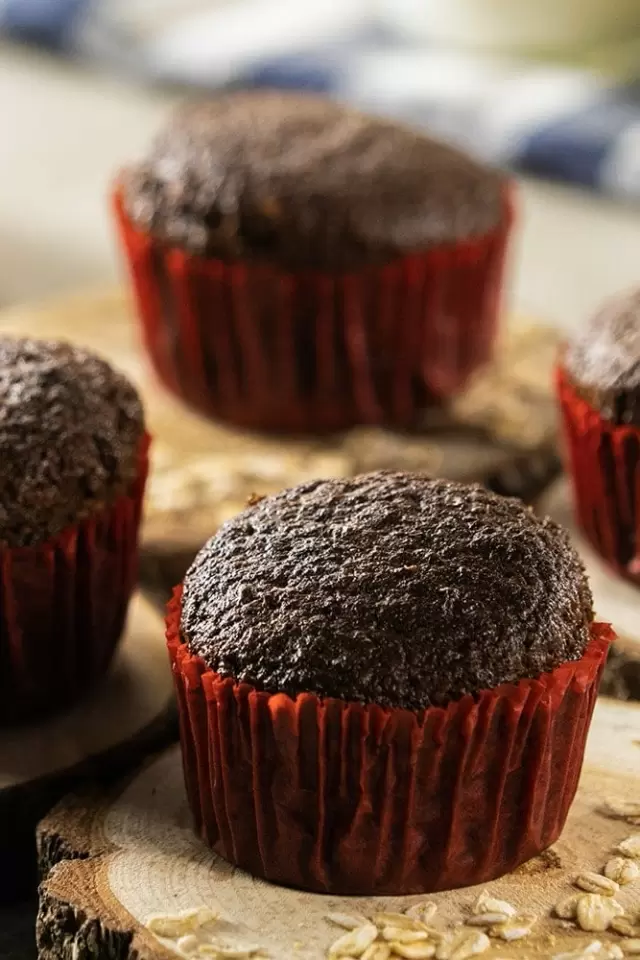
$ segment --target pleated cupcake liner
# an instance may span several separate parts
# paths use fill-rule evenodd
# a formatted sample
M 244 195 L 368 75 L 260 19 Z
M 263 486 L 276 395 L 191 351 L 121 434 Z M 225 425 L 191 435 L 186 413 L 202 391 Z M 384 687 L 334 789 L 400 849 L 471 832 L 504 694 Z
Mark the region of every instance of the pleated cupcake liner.
M 568 461 L 577 520 L 582 530 L 594 548 L 607 563 L 628 579 L 640 585 L 640 428 L 632 425 L 620 425 L 607 420 L 577 392 L 565 371 L 559 366 L 557 373 L 557 388 L 563 419 Z
M 134 226 L 127 216 L 118 187 L 113 195 L 116 219 L 127 256 L 146 348 L 158 375 L 167 388 L 203 414 L 249 428 L 291 432 L 327 432 L 362 423 L 413 426 L 426 405 L 442 402 L 461 390 L 475 369 L 491 359 L 496 332 L 504 261 L 513 214 L 512 188 L 505 186 L 502 221 L 485 236 L 348 273 L 329 273 L 309 270 L 290 272 L 260 262 L 228 263 L 209 257 L 192 255 L 166 245 Z
M 585 743 L 612 632 L 607 624 L 595 624 L 585 656 L 538 678 L 464 697 L 444 708 L 430 708 L 417 713 L 301 694 L 297 698 L 257 691 L 252 686 L 219 676 L 189 651 L 180 634 L 181 588 L 177 588 L 167 611 L 167 641 L 178 699 L 185 783 L 197 833 L 224 859 L 268 881 L 311 891 L 348 895 L 394 895 L 422 893 L 481 883 L 506 873 L 551 845 L 561 833 L 578 784 Z
M 138 536 L 148 464 L 149 437 L 145 436 L 141 444 L 138 476 L 129 491 L 43 543 L 25 547 L 0 546 L 0 722 L 11 723 L 33 719 L 53 711 L 64 710 L 90 690 L 106 673 L 124 627 L 129 600 L 137 579 Z

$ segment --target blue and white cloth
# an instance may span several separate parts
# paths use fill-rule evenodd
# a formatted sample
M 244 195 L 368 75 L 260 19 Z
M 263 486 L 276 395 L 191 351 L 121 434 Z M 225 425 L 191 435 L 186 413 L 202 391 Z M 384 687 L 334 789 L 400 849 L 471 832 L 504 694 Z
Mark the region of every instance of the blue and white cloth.
M 640 199 L 640 52 L 638 56 L 638 82 L 613 82 L 585 69 L 519 63 L 466 55 L 412 42 L 382 15 L 374 15 L 369 0 L 0 0 L 0 33 L 94 61 L 139 78 L 207 89 L 271 86 L 318 91 L 363 108 L 422 126 L 491 162 L 544 177 L 561 180 L 622 197 Z

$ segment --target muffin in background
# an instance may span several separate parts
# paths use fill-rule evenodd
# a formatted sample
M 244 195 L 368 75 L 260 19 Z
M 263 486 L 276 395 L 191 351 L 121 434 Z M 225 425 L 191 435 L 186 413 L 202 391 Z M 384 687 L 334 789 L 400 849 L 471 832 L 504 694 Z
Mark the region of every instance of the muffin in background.
M 3 722 L 26 719 L 51 710 L 67 708 L 105 673 L 121 633 L 136 576 L 138 531 L 147 467 L 148 442 L 141 403 L 134 386 L 101 359 L 77 347 L 58 342 L 4 337 L 0 339 L 0 584 L 0 718 Z
M 633 582 L 640 583 L 640 289 L 608 301 L 566 348 L 558 368 L 557 383 L 567 445 L 568 464 L 572 482 L 578 523 L 593 546 L 608 563 Z
M 196 409 L 243 427 L 277 431 L 326 432 L 361 423 L 411 426 L 426 405 L 447 399 L 463 387 L 471 373 L 491 356 L 496 326 L 504 256 L 511 219 L 510 189 L 503 178 L 453 149 L 389 121 L 372 118 L 317 97 L 270 92 L 244 92 L 181 108 L 159 136 L 147 160 L 121 173 L 115 188 L 115 209 L 130 268 L 147 349 L 162 382 Z
M 480 487 L 406 473 L 379 472 L 354 478 L 311 482 L 263 499 L 223 525 L 195 559 L 168 610 L 167 640 L 178 697 L 186 786 L 198 834 L 227 860 L 269 881 L 322 892 L 361 895 L 412 894 L 480 883 L 506 873 L 555 842 L 561 831 L 578 783 L 586 737 L 612 632 L 608 626 L 593 623 L 591 595 L 584 570 L 564 531 L 550 520 L 540 520 L 518 500 L 497 496 Z

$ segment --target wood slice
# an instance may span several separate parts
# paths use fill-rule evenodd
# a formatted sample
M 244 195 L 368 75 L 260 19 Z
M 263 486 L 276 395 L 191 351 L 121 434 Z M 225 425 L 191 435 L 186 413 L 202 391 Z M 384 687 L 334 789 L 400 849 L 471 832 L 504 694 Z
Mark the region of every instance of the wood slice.
M 611 622 L 618 635 L 618 640 L 612 650 L 603 682 L 602 691 L 617 697 L 640 700 L 640 589 L 622 578 L 606 565 L 579 530 L 574 515 L 570 484 L 565 477 L 555 482 L 540 499 L 537 505 L 538 512 L 548 515 L 567 528 L 587 570 L 594 598 L 595 611 L 599 619 Z
M 333 911 L 369 916 L 379 910 L 401 910 L 425 898 L 344 898 L 309 894 L 264 883 L 232 867 L 214 855 L 193 835 L 182 778 L 180 754 L 177 746 L 160 755 L 113 792 L 66 798 L 40 825 L 38 842 L 41 867 L 46 878 L 41 886 L 37 933 L 40 960 L 60 960 L 108 957 L 117 960 L 171 960 L 177 940 L 157 938 L 146 926 L 149 918 L 205 906 L 219 914 L 220 920 L 198 933 L 204 941 L 222 937 L 232 947 L 255 945 L 277 960 L 319 960 L 341 932 L 326 921 L 326 914 Z M 562 838 L 553 848 L 506 877 L 486 885 L 487 890 L 540 919 L 529 939 L 505 944 L 497 940 L 488 957 L 524 958 L 548 957 L 596 939 L 615 939 L 614 935 L 580 933 L 549 917 L 554 904 L 570 890 L 575 873 L 589 868 L 600 871 L 612 848 L 635 829 L 600 812 L 604 797 L 638 801 L 640 761 L 640 706 L 601 699 L 596 709 L 579 790 Z M 438 922 L 448 927 L 462 918 L 479 892 L 479 888 L 431 895 L 438 906 Z M 634 884 L 622 889 L 618 898 L 626 909 L 639 908 Z
M 145 599 L 139 595 L 132 602 L 126 630 L 110 671 L 101 685 L 71 709 L 29 725 L 3 729 L 0 739 L 0 876 L 0 899 L 12 898 L 35 877 L 34 831 L 39 819 L 65 793 L 82 779 L 119 776 L 136 764 L 151 750 L 155 750 L 174 739 L 177 728 L 172 684 L 165 646 L 162 620 Z

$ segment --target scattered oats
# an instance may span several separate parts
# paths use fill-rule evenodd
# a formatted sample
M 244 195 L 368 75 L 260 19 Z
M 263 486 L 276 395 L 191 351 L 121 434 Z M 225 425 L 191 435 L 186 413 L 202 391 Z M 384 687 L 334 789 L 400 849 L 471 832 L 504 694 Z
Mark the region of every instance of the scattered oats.
M 622 949 L 616 944 L 605 944 L 597 955 L 598 960 L 624 960 L 624 955 Z
M 473 932 L 466 930 L 461 930 L 441 942 L 438 947 L 436 953 L 437 960 L 464 960 L 483 953 L 491 947 L 490 940 L 486 934 L 479 932 Z
M 378 928 L 389 927 L 396 927 L 401 929 L 418 930 L 422 927 L 421 922 L 411 917 L 407 914 L 390 912 L 384 912 L 373 914 L 372 921 Z
M 589 960 L 589 958 L 599 954 L 602 947 L 602 943 L 596 940 L 584 947 L 579 948 L 574 951 L 554 955 L 550 960 Z
M 413 905 L 405 911 L 405 915 L 411 919 L 423 923 L 429 923 L 429 921 L 433 919 L 437 911 L 437 904 L 431 901 L 427 901 Z
M 604 897 L 599 894 L 585 894 L 579 898 L 577 909 L 577 920 L 579 925 L 584 931 L 593 932 L 603 932 L 608 929 L 614 917 L 620 915 L 624 912 L 621 906 L 611 897 Z
M 440 942 L 444 938 L 445 934 L 444 931 L 438 929 L 432 926 L 424 923 L 421 927 L 427 934 L 430 940 L 436 943 Z M 457 923 L 456 926 L 460 926 Z
M 640 868 L 634 860 L 624 857 L 614 857 L 607 862 L 604 868 L 604 873 L 606 877 L 620 885 L 626 885 L 637 879 L 640 875 Z
M 259 948 L 251 948 L 235 947 L 218 944 L 202 944 L 199 948 L 198 953 L 199 955 L 211 958 L 211 960 L 249 960 L 257 953 Z
M 389 944 L 377 941 L 369 946 L 362 956 L 361 960 L 389 960 L 391 953 L 391 948 Z
M 382 928 L 382 936 L 385 941 L 390 942 L 410 943 L 427 940 L 430 938 L 425 930 L 416 930 L 412 929 L 387 926 Z
M 466 926 L 482 926 L 486 927 L 503 923 L 510 919 L 508 915 L 504 913 L 486 913 L 467 917 L 465 921 Z
M 423 942 L 409 943 L 393 942 L 389 945 L 393 955 L 408 960 L 427 960 L 435 956 L 436 948 L 434 944 L 425 941 Z
M 621 842 L 616 848 L 616 852 L 632 859 L 640 859 L 640 834 L 636 834 L 630 836 Z
M 640 939 L 630 939 L 625 942 L 623 946 L 623 955 L 634 956 L 640 956 Z
M 563 929 L 568 930 L 576 930 L 576 925 L 574 922 L 567 920 L 560 920 L 558 925 Z
M 359 958 L 376 939 L 378 935 L 377 927 L 372 923 L 367 922 L 361 926 L 345 934 L 333 943 L 329 949 L 328 954 L 329 957 L 340 957 L 345 958 L 352 957 Z
M 206 907 L 200 907 L 186 910 L 174 915 L 153 915 L 148 918 L 145 925 L 150 932 L 157 936 L 169 938 L 179 938 L 193 932 L 206 925 L 215 923 L 218 919 L 217 914 Z
M 624 819 L 640 817 L 640 803 L 636 803 L 627 801 L 619 801 L 608 798 L 600 809 L 601 812 L 610 817 L 616 819 Z
M 575 919 L 577 912 L 578 901 L 580 900 L 581 896 L 576 894 L 571 894 L 560 901 L 556 904 L 554 909 L 555 915 L 562 919 L 567 920 Z
M 612 896 L 619 891 L 619 883 L 612 879 L 592 871 L 587 871 L 575 877 L 574 884 L 581 889 L 594 894 L 601 894 L 605 896 Z
M 199 943 L 198 937 L 195 934 L 191 933 L 180 937 L 176 944 L 177 949 L 183 953 L 188 954 L 197 950 Z
M 367 923 L 367 919 L 364 917 L 337 912 L 327 914 L 326 918 L 329 922 L 337 926 L 346 930 L 353 930 Z
M 486 914 L 499 914 L 507 917 L 511 917 L 515 916 L 517 912 L 514 906 L 506 901 L 497 899 L 493 897 L 485 890 L 480 895 L 471 909 L 472 914 L 476 916 Z
M 623 914 L 613 918 L 611 925 L 611 929 L 621 936 L 632 938 L 640 937 L 640 927 L 635 926 L 631 918 L 627 915 Z
M 532 916 L 519 916 L 491 928 L 490 935 L 504 940 L 508 942 L 522 939 L 528 936 L 536 922 L 537 918 Z

